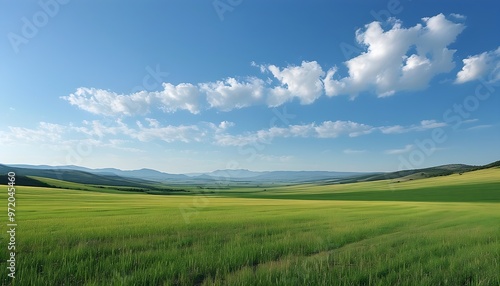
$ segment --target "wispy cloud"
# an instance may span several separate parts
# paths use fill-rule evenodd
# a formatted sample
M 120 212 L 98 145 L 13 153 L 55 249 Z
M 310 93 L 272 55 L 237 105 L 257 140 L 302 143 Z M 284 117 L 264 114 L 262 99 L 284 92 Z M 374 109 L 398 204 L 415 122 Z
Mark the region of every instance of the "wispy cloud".
M 362 154 L 367 152 L 367 150 L 360 150 L 350 149 L 346 149 L 342 151 L 344 152 L 342 153 L 349 154 Z
M 493 127 L 493 125 L 483 124 L 485 125 L 478 125 L 471 127 L 467 128 L 467 130 L 476 130 L 487 129 Z
M 0 143 L 7 144 L 17 144 L 39 142 L 56 142 L 61 141 L 64 133 L 68 128 L 62 125 L 49 123 L 45 122 L 40 122 L 36 128 L 32 128 L 16 127 L 9 126 L 7 132 L 3 131 L 4 132 L 0 131 Z
M 288 162 L 292 160 L 293 160 L 294 157 L 289 155 L 280 156 L 270 155 L 258 154 L 257 153 L 256 158 L 262 161 L 271 162 Z
M 303 137 L 306 138 L 335 138 L 341 136 L 355 137 L 368 134 L 375 130 L 373 127 L 363 124 L 350 121 L 325 121 L 318 125 L 314 123 L 299 125 L 293 125 L 286 127 L 274 127 L 253 132 L 249 132 L 244 134 L 235 135 L 225 134 L 220 134 L 215 136 L 215 143 L 222 146 L 241 146 L 258 143 L 269 143 L 275 138 Z
M 450 16 L 456 19 L 461 20 L 465 20 L 467 17 L 464 15 L 455 13 L 451 13 Z
M 404 148 L 398 149 L 394 149 L 386 150 L 385 153 L 388 154 L 394 155 L 407 153 L 414 149 L 414 145 L 410 144 L 408 146 L 407 144 Z
M 476 80 L 483 77 L 487 77 L 489 82 L 495 82 L 500 80 L 500 46 L 495 50 L 481 53 L 481 54 L 470 56 L 463 60 L 463 67 L 457 74 L 455 82 L 459 84 L 465 83 L 471 81 Z
M 183 83 L 175 86 L 169 83 L 163 83 L 163 90 L 154 92 L 142 91 L 127 95 L 100 89 L 79 87 L 74 93 L 61 98 L 67 101 L 72 105 L 94 114 L 110 116 L 123 116 L 144 115 L 150 112 L 151 107 L 154 106 L 166 112 L 173 112 L 179 110 L 187 110 L 194 114 L 199 113 L 199 89 L 191 84 Z
M 230 132 L 235 124 L 229 121 L 223 121 L 218 123 L 206 122 L 200 122 L 196 124 L 184 125 L 165 125 L 153 118 L 146 118 L 142 120 L 136 120 L 135 124 L 125 123 L 122 119 L 116 120 L 102 120 L 84 121 L 79 125 L 71 124 L 67 126 L 44 122 L 40 122 L 37 128 L 8 127 L 8 131 L 0 131 L 0 143 L 9 144 L 16 142 L 38 142 L 42 143 L 59 142 L 70 140 L 83 140 L 91 138 L 101 143 L 92 143 L 97 146 L 115 147 L 128 148 L 128 146 L 121 146 L 130 140 L 136 140 L 140 142 L 149 142 L 157 140 L 167 143 L 180 142 L 188 143 L 193 142 L 208 142 L 220 146 L 242 146 L 254 144 L 270 144 L 275 138 L 306 138 L 329 139 L 343 136 L 350 137 L 362 136 L 377 132 L 388 134 L 418 131 L 444 126 L 444 124 L 433 120 L 423 120 L 419 125 L 403 126 L 399 125 L 378 127 L 351 121 L 325 121 L 318 124 L 314 123 L 291 125 L 284 127 L 273 127 L 236 134 Z M 343 152 L 349 154 L 360 153 L 365 150 L 354 150 L 348 149 Z
M 417 125 L 403 126 L 399 125 L 387 126 L 380 127 L 381 132 L 385 134 L 405 133 L 415 131 L 423 131 L 435 128 L 448 126 L 445 122 L 439 122 L 435 120 L 423 120 Z

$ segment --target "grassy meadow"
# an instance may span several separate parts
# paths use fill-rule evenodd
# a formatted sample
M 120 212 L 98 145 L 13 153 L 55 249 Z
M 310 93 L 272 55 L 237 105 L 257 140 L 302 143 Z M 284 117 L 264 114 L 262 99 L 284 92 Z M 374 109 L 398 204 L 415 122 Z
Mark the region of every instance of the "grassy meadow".
M 338 185 L 306 185 L 259 189 L 235 189 L 207 195 L 153 195 L 125 192 L 106 192 L 96 188 L 91 191 L 18 186 L 16 192 L 17 248 L 16 279 L 8 278 L 5 260 L 8 255 L 5 242 L 0 250 L 2 271 L 0 280 L 2 285 L 500 285 L 500 168 L 495 168 L 456 175 L 403 182 L 383 181 Z M 7 186 L 1 186 L 0 198 L 7 204 Z M 7 240 L 6 214 L 1 237 L 3 242 Z

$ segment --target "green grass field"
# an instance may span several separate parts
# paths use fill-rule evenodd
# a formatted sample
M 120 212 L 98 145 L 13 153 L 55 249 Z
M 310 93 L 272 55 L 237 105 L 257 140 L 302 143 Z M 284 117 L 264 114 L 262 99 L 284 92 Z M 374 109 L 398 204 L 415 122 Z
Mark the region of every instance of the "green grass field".
M 7 278 L 6 260 L 9 255 L 6 246 L 7 214 L 2 228 L 1 285 L 500 285 L 500 168 L 495 168 L 456 175 L 403 182 L 382 181 L 340 185 L 308 185 L 281 187 L 270 189 L 235 189 L 207 195 L 150 195 L 137 193 L 88 191 L 17 186 L 16 279 Z M 7 186 L 1 186 L 0 199 L 7 203 Z

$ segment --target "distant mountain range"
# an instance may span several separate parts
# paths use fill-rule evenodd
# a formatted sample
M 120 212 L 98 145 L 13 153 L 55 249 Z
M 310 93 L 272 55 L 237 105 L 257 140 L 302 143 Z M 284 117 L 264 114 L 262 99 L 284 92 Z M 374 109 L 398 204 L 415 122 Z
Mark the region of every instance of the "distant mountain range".
M 164 184 L 169 185 L 216 186 L 226 185 L 239 186 L 259 186 L 279 184 L 288 184 L 311 183 L 330 184 L 347 183 L 390 179 L 401 181 L 448 175 L 455 173 L 461 173 L 485 168 L 500 167 L 500 160 L 483 166 L 473 166 L 461 164 L 452 164 L 420 169 L 383 173 L 338 172 L 324 171 L 276 171 L 256 172 L 243 169 L 218 170 L 208 173 L 186 174 L 170 174 L 151 169 L 129 170 L 122 170 L 113 168 L 93 169 L 73 165 L 63 166 L 33 165 L 0 165 L 0 176 L 4 176 L 11 171 L 15 172 L 20 181 L 28 185 L 37 185 L 36 181 L 30 177 L 43 177 L 77 183 L 96 185 L 121 186 L 143 188 L 149 188 Z
M 252 183 L 295 183 L 322 180 L 336 180 L 356 176 L 365 175 L 369 173 L 351 172 L 308 171 L 276 171 L 256 172 L 243 169 L 236 169 L 218 170 L 207 173 L 184 175 L 186 174 L 170 174 L 150 169 L 128 170 L 122 170 L 113 168 L 93 169 L 73 165 L 61 166 L 35 165 L 28 165 L 17 164 L 8 166 L 0 165 L 0 171 L 15 170 L 19 173 L 34 176 L 51 177 L 67 177 L 72 181 L 76 182 L 74 176 L 87 177 L 84 179 L 97 179 L 91 175 L 103 177 L 113 182 L 120 178 L 128 178 L 165 183 L 172 183 L 176 184 L 183 183 L 198 184 L 219 182 Z M 370 173 L 374 175 L 378 173 Z

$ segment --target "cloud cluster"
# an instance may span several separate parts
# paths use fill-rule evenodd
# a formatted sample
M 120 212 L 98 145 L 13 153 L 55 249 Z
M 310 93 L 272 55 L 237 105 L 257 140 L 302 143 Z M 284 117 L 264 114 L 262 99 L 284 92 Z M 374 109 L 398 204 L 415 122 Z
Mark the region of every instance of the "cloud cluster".
M 111 116 L 116 115 L 142 115 L 147 113 L 152 100 L 151 95 L 146 92 L 140 92 L 129 95 L 122 95 L 106 90 L 91 88 L 85 88 L 81 87 L 76 90 L 77 91 L 63 98 L 71 104 L 91 113 Z
M 194 114 L 199 113 L 198 99 L 199 95 L 199 91 L 197 87 L 188 83 L 182 83 L 178 85 L 173 85 L 169 83 L 163 83 L 163 90 L 154 92 L 142 91 L 127 95 L 117 93 L 105 90 L 92 88 L 79 88 L 73 93 L 67 96 L 61 97 L 65 100 L 81 109 L 89 112 L 95 114 L 110 116 L 118 116 L 123 115 L 127 116 L 138 115 L 144 115 L 150 112 L 150 106 L 156 106 L 166 112 L 173 112 L 179 110 L 187 110 Z
M 264 143 L 269 144 L 274 138 L 283 138 L 298 137 L 307 138 L 311 137 L 318 138 L 335 138 L 344 135 L 352 137 L 370 133 L 375 129 L 371 126 L 350 121 L 325 121 L 318 125 L 314 123 L 298 125 L 291 125 L 287 127 L 273 127 L 244 134 L 235 135 L 227 134 L 219 134 L 214 137 L 216 144 L 222 146 L 242 146 L 260 143 Z
M 168 83 L 163 83 L 163 89 L 162 91 L 150 93 L 153 98 L 158 100 L 161 104 L 160 108 L 167 112 L 174 112 L 179 109 L 182 110 L 186 110 L 194 114 L 196 114 L 200 111 L 199 106 L 199 100 L 200 94 L 199 89 L 195 86 L 189 83 L 183 83 L 175 85 Z
M 432 17 L 423 18 L 421 23 L 405 29 L 401 21 L 392 18 L 388 21 L 393 25 L 384 31 L 382 23 L 375 21 L 356 31 L 356 41 L 365 48 L 359 55 L 346 61 L 347 75 L 342 77 L 337 67 L 324 68 L 315 61 L 304 61 L 299 65 L 289 65 L 282 67 L 270 64 L 257 65 L 254 61 L 251 65 L 259 68 L 264 77 L 228 78 L 212 82 L 171 84 L 163 83 L 163 89 L 158 91 L 141 91 L 130 94 L 118 94 L 114 92 L 100 89 L 81 87 L 71 94 L 62 98 L 78 108 L 96 114 L 111 116 L 122 116 L 145 115 L 155 107 L 169 113 L 184 110 L 196 115 L 204 109 L 214 109 L 226 111 L 264 104 L 272 108 L 294 100 L 304 105 L 311 104 L 322 96 L 350 95 L 352 98 L 362 92 L 374 92 L 380 97 L 392 95 L 397 92 L 417 90 L 426 88 L 434 77 L 440 74 L 449 73 L 455 66 L 453 59 L 456 50 L 448 48 L 465 28 L 464 24 L 459 22 L 466 18 L 457 14 L 450 15 L 448 20 L 442 13 Z M 456 83 L 462 83 L 476 79 L 490 72 L 496 80 L 500 78 L 499 67 L 500 49 L 463 59 L 464 67 L 457 75 Z
M 368 50 L 360 55 L 345 62 L 348 69 L 349 76 L 338 79 L 333 79 L 337 72 L 336 68 L 330 69 L 325 80 L 325 91 L 328 96 L 333 96 L 341 94 L 348 94 L 355 96 L 361 92 L 373 89 L 380 97 L 392 95 L 396 92 L 422 89 L 426 87 L 432 78 L 441 73 L 450 72 L 454 67 L 453 56 L 455 51 L 447 48 L 465 28 L 464 24 L 451 22 L 442 13 L 432 17 L 422 19 L 424 24 L 418 24 L 409 28 L 403 28 L 401 22 L 395 20 L 393 27 L 387 31 L 383 30 L 380 22 L 373 22 L 356 31 L 356 40 Z
M 319 64 L 315 61 L 309 62 L 303 61 L 301 66 L 291 66 L 281 69 L 274 65 L 270 65 L 265 68 L 279 81 L 280 85 L 270 89 L 267 102 L 270 107 L 275 107 L 280 105 L 295 98 L 298 98 L 301 104 L 311 104 L 323 94 L 323 85 L 322 78 L 325 73 Z
M 398 125 L 377 127 L 351 121 L 325 121 L 319 124 L 313 123 L 294 125 L 283 127 L 272 127 L 242 134 L 232 134 L 227 131 L 236 124 L 232 122 L 223 121 L 219 123 L 205 122 L 189 125 L 163 125 L 157 119 L 146 118 L 142 121 L 137 121 L 133 124 L 127 124 L 120 120 L 102 120 L 84 121 L 79 127 L 73 124 L 66 126 L 43 122 L 35 129 L 16 127 L 10 127 L 8 132 L 0 132 L 0 143 L 8 144 L 21 141 L 26 141 L 42 143 L 67 142 L 93 139 L 95 141 L 93 145 L 108 146 L 117 146 L 129 140 L 141 142 L 161 141 L 166 143 L 179 142 L 189 143 L 194 142 L 208 142 L 220 146 L 242 146 L 256 144 L 270 144 L 275 138 L 335 138 L 343 136 L 356 137 L 377 132 L 384 134 L 390 134 L 414 131 L 422 131 L 443 126 L 447 124 L 433 120 L 423 120 L 418 124 L 407 126 Z
M 211 108 L 216 108 L 223 111 L 229 111 L 229 110 L 242 108 L 254 105 L 262 102 L 264 95 L 264 83 L 261 79 L 255 78 L 250 78 L 246 81 L 242 82 L 238 82 L 235 78 L 228 78 L 227 80 L 210 83 L 204 83 L 200 84 L 200 90 L 206 94 L 206 98 L 208 103 Z
M 217 134 L 214 138 L 214 142 L 218 145 L 223 146 L 242 146 L 262 143 L 269 144 L 274 138 L 289 138 L 293 137 L 312 138 L 336 138 L 342 136 L 356 137 L 373 133 L 374 132 L 380 132 L 383 134 L 394 134 L 423 131 L 446 126 L 447 124 L 443 122 L 439 122 L 435 120 L 424 120 L 419 123 L 408 126 L 397 125 L 391 126 L 383 126 L 377 127 L 350 121 L 342 121 L 325 121 L 320 124 L 313 123 L 298 125 L 291 125 L 287 127 L 273 127 L 243 134 L 234 135 L 225 133 L 221 134 Z
M 456 80 L 455 82 L 460 84 L 463 83 L 479 79 L 480 78 L 487 77 L 489 82 L 493 82 L 500 81 L 500 46 L 495 50 L 486 52 L 463 59 L 463 67 L 457 74 Z

